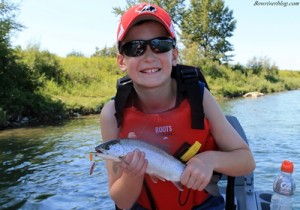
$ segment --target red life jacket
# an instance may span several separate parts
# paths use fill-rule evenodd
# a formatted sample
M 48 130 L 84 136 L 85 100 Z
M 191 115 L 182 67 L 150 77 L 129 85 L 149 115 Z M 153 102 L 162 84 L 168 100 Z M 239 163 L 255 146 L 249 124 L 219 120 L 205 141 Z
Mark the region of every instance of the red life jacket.
M 184 99 L 177 107 L 168 111 L 158 114 L 147 114 L 140 111 L 133 106 L 124 109 L 123 122 L 121 126 L 120 138 L 127 138 L 129 132 L 135 132 L 138 138 L 159 146 L 170 154 L 174 155 L 177 150 L 185 143 L 192 145 L 195 141 L 199 141 L 201 144 L 200 152 L 210 150 L 216 150 L 217 148 L 214 139 L 210 133 L 210 126 L 208 120 L 204 117 L 204 129 L 195 129 L 191 128 L 191 108 L 188 100 Z M 172 210 L 181 209 L 189 209 L 200 204 L 210 196 L 204 191 L 197 191 L 185 188 L 181 193 L 170 181 L 159 181 L 155 184 L 146 174 L 145 180 L 153 198 L 157 210 L 172 209 Z M 148 194 L 144 186 L 137 202 L 146 209 L 151 209 L 151 205 Z

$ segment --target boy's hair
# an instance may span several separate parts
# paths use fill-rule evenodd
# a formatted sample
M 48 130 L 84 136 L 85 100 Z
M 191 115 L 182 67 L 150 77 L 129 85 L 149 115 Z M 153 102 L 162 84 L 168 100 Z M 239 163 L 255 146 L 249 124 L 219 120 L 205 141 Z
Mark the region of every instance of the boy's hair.
M 137 23 L 141 21 L 149 20 L 153 20 L 158 22 L 160 23 L 165 27 L 171 38 L 175 39 L 175 32 L 171 17 L 170 16 L 165 10 L 158 6 L 154 4 L 146 3 L 141 3 L 139 4 L 134 6 L 128 9 L 123 15 L 119 24 L 117 32 L 117 44 L 119 45 L 120 42 L 124 39 L 126 34 L 131 27 Z

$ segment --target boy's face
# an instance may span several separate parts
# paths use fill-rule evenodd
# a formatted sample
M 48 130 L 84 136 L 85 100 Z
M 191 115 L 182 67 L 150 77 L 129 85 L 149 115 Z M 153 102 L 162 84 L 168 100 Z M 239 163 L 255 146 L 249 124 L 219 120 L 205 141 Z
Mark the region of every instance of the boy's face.
M 130 57 L 123 54 L 118 54 L 118 63 L 120 67 L 123 71 L 127 71 L 128 74 L 135 84 L 145 87 L 154 87 L 163 85 L 167 80 L 170 80 L 171 68 L 177 64 L 178 51 L 176 48 L 164 53 L 154 53 L 151 49 L 149 45 L 147 45 L 147 49 L 142 55 L 135 57 Z M 137 40 L 150 40 L 154 38 L 161 37 L 169 37 L 167 32 L 163 25 L 155 21 L 148 21 L 138 24 L 132 27 L 127 33 L 125 39 L 121 42 L 121 46 L 130 41 Z

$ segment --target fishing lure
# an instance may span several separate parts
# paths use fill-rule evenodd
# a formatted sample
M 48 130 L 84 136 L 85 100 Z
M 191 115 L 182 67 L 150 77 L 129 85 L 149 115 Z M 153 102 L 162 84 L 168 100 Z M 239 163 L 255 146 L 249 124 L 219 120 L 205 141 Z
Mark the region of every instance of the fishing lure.
M 90 174 L 91 176 L 94 171 L 96 162 L 94 161 L 91 166 L 90 170 Z M 93 153 L 95 152 L 90 152 L 89 157 L 89 158 L 92 163 L 93 159 Z
M 94 163 L 91 165 L 90 171 L 90 175 L 92 175 L 93 172 L 95 167 L 96 162 L 92 162 Z
M 89 156 L 90 161 L 94 160 L 93 159 L 93 153 L 90 153 Z

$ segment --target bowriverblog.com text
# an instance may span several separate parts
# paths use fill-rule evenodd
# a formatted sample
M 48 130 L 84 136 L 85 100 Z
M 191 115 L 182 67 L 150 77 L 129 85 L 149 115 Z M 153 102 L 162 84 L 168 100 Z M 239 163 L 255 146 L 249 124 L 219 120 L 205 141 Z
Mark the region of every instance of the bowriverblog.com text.
M 300 6 L 300 2 L 293 2 L 277 1 L 255 1 L 254 4 L 254 6 L 281 6 L 285 7 L 290 6 Z

